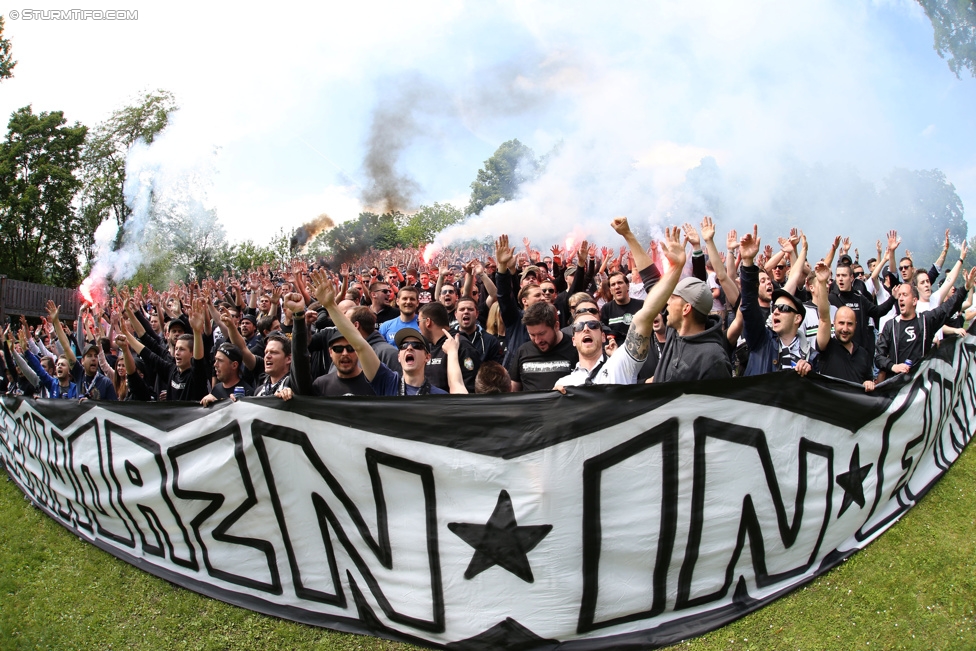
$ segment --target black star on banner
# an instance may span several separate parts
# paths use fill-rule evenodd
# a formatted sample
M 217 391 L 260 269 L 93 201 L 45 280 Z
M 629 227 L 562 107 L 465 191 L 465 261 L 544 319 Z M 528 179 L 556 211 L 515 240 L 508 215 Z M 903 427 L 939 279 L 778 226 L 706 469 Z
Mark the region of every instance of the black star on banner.
M 841 517 L 852 503 L 856 503 L 859 507 L 864 508 L 865 500 L 863 488 L 863 482 L 873 465 L 860 466 L 859 457 L 859 444 L 856 444 L 849 462 L 849 471 L 838 475 L 835 482 L 845 490 L 841 508 L 837 517 Z
M 476 550 L 463 576 L 469 580 L 486 570 L 497 564 L 530 584 L 534 581 L 527 555 L 552 530 L 552 525 L 518 526 L 516 520 L 511 500 L 507 491 L 501 490 L 494 511 L 486 524 L 458 523 L 449 523 L 447 528 Z

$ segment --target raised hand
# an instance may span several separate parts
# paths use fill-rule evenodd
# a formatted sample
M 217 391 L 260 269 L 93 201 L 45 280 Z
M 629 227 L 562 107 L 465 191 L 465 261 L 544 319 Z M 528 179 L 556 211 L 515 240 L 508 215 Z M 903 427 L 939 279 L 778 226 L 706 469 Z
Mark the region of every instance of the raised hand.
M 715 227 L 712 219 L 708 216 L 704 216 L 701 223 L 701 238 L 706 242 L 712 242 L 715 234 Z
M 787 238 L 779 237 L 777 240 L 779 244 L 782 251 L 788 254 L 792 253 L 795 251 L 793 243 Z
M 316 270 L 311 273 L 310 282 L 313 296 L 326 308 L 335 305 L 336 293 L 336 288 L 326 272 L 322 270 Z
M 667 260 L 671 268 L 682 268 L 687 260 L 680 227 L 675 226 L 665 228 L 665 236 L 664 240 L 661 244 L 661 251 Z
M 283 295 L 284 300 L 283 307 L 291 313 L 293 318 L 300 318 L 305 309 L 305 304 L 303 296 L 299 293 L 294 292 Z
M 557 258 L 561 258 L 562 252 L 561 248 L 557 245 L 553 245 L 550 250 L 551 250 L 552 256 L 554 259 Z
M 901 239 L 898 235 L 896 230 L 892 230 L 887 233 L 887 242 L 889 251 L 895 251 L 901 243 Z
M 611 225 L 615 232 L 623 236 L 630 232 L 630 229 L 627 217 L 623 216 L 618 216 L 611 221 Z
M 849 237 L 843 237 L 841 244 L 841 254 L 847 254 L 850 249 L 851 245 L 851 241 Z
M 46 303 L 46 308 L 48 316 L 49 321 L 53 323 L 57 321 L 59 316 L 60 306 L 56 305 L 53 301 L 49 299 Z
M 758 226 L 754 224 L 754 229 L 752 233 L 748 233 L 742 237 L 739 244 L 740 254 L 744 263 L 748 260 L 750 264 L 759 253 L 760 241 L 758 234 Z
M 733 229 L 728 232 L 727 237 L 727 249 L 730 251 L 734 251 L 738 249 L 739 245 L 739 241 L 736 230 Z
M 687 241 L 692 244 L 694 250 L 699 250 L 701 241 L 698 232 L 691 223 L 684 223 L 682 227 Z
M 815 267 L 815 273 L 818 283 L 827 284 L 830 278 L 830 269 L 823 261 L 819 261 Z
M 509 243 L 509 239 L 507 234 L 501 234 L 495 244 L 495 257 L 497 261 L 499 271 L 503 271 L 510 268 L 513 258 L 513 251 Z

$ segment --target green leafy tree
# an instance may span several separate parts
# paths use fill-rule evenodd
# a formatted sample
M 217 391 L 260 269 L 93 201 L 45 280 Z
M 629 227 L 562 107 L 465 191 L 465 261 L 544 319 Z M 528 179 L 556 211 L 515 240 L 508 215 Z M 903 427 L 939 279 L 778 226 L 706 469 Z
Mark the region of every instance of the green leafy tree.
M 131 147 L 140 139 L 149 145 L 167 126 L 170 114 L 178 109 L 173 94 L 164 90 L 146 93 L 138 104 L 117 110 L 105 121 L 93 129 L 87 142 L 83 156 L 83 174 L 84 189 L 81 199 L 81 212 L 87 228 L 81 245 L 89 262 L 94 258 L 94 232 L 105 219 L 115 219 L 119 227 L 116 242 L 116 249 L 124 238 L 124 228 L 132 210 L 126 205 L 123 191 L 126 177 L 126 158 Z
M 82 222 L 71 204 L 82 184 L 75 174 L 79 166 L 87 128 L 79 123 L 68 127 L 62 112 L 43 112 L 36 116 L 28 106 L 15 111 L 11 116 L 6 137 L 0 147 L 0 272 L 16 279 L 65 286 L 76 286 L 79 281 L 78 256 L 75 240 L 82 230 Z
M 933 25 L 934 33 L 934 48 L 941 58 L 946 59 L 949 69 L 959 77 L 961 69 L 968 69 L 971 75 L 976 76 L 976 7 L 973 0 L 918 0 Z
M 537 178 L 541 170 L 540 164 L 531 148 L 514 139 L 502 143 L 492 156 L 486 160 L 483 167 L 478 171 L 476 180 L 471 184 L 472 191 L 469 204 L 466 214 L 479 214 L 486 206 L 513 199 L 522 183 Z
M 435 203 L 431 206 L 423 206 L 413 215 L 403 217 L 400 228 L 399 236 L 404 245 L 415 247 L 432 242 L 437 233 L 449 226 L 463 221 L 465 216 L 461 210 L 449 204 Z
M 935 260 L 944 242 L 945 229 L 949 230 L 951 239 L 958 243 L 967 238 L 968 226 L 964 217 L 964 206 L 954 187 L 940 170 L 916 170 L 894 169 L 884 181 L 884 186 L 879 195 L 881 213 L 890 221 L 891 227 L 897 229 L 907 247 L 912 250 L 920 266 L 926 266 Z
M 4 24 L 3 16 L 0 16 L 0 80 L 13 77 L 12 71 L 17 62 L 12 60 L 12 47 L 10 41 L 2 37 Z

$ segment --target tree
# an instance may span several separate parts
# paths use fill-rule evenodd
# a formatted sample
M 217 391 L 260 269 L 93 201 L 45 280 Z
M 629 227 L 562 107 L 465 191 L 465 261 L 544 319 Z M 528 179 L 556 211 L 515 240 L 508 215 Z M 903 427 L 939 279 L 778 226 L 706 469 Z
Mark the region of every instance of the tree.
M 399 238 L 404 245 L 413 247 L 432 242 L 435 236 L 446 227 L 464 221 L 464 213 L 459 209 L 449 204 L 435 203 L 431 206 L 423 206 L 414 214 L 408 217 L 404 217 L 400 227 Z
M 941 58 L 946 59 L 946 54 L 950 55 L 946 62 L 951 70 L 958 78 L 961 69 L 968 69 L 971 75 L 976 76 L 976 8 L 972 0 L 918 0 L 933 25 L 934 31 L 934 48 Z
M 492 156 L 486 160 L 483 167 L 478 171 L 476 180 L 471 184 L 472 191 L 469 205 L 466 214 L 478 214 L 487 206 L 514 198 L 520 185 L 526 181 L 537 178 L 540 172 L 540 165 L 532 149 L 515 139 L 502 143 Z
M 954 187 L 940 170 L 916 170 L 894 169 L 884 181 L 884 187 L 879 196 L 881 212 L 902 237 L 903 241 L 914 253 L 919 266 L 927 265 L 934 261 L 944 242 L 944 231 L 949 228 L 951 240 L 960 242 L 968 236 L 968 226 L 964 217 L 964 207 Z
M 7 79 L 12 77 L 12 71 L 17 62 L 12 60 L 11 48 L 11 44 L 9 40 L 2 37 L 4 22 L 3 16 L 0 16 L 0 80 Z
M 82 224 L 72 204 L 81 184 L 75 173 L 79 166 L 87 128 L 79 123 L 68 127 L 62 111 L 35 113 L 27 106 L 14 112 L 10 118 L 6 138 L 0 146 L 0 272 L 16 279 L 65 286 L 76 286 L 79 281 L 78 256 L 75 240 L 81 230 Z
M 360 213 L 358 218 L 340 224 L 319 234 L 309 245 L 309 253 L 315 255 L 330 255 L 340 261 L 360 256 L 370 248 L 390 249 L 402 244 L 398 224 L 405 218 L 399 211 L 380 215 L 369 212 Z
M 105 121 L 93 129 L 84 151 L 82 177 L 85 187 L 81 199 L 81 212 L 88 231 L 81 245 L 89 262 L 94 258 L 94 232 L 105 219 L 115 219 L 119 227 L 116 239 L 116 249 L 124 239 L 125 224 L 131 214 L 131 208 L 125 204 L 124 189 L 126 175 L 126 159 L 130 148 L 140 139 L 149 145 L 164 130 L 168 123 L 170 114 L 178 109 L 173 94 L 164 90 L 145 93 L 140 103 L 117 110 Z

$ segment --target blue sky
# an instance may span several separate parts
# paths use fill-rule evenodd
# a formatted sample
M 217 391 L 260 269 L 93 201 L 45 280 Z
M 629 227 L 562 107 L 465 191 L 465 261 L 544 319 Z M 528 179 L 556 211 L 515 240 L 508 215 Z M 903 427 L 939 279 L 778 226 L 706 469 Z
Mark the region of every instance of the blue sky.
M 955 77 L 932 49 L 932 27 L 916 2 L 893 0 L 883 2 L 751 3 L 705 2 L 494 2 L 328 3 L 313 9 L 279 10 L 264 3 L 217 10 L 190 3 L 142 4 L 136 21 L 5 20 L 18 64 L 14 78 L 0 84 L 0 112 L 32 104 L 35 111 L 63 110 L 69 120 L 94 125 L 146 89 L 164 88 L 174 92 L 181 107 L 168 135 L 176 145 L 160 149 L 160 162 L 177 170 L 206 168 L 211 177 L 207 197 L 233 240 L 267 238 L 281 228 L 290 230 L 324 212 L 342 221 L 362 210 L 361 190 L 370 183 L 362 164 L 377 106 L 405 123 L 395 161 L 397 171 L 415 180 L 414 206 L 439 200 L 465 203 L 477 170 L 502 141 L 517 137 L 540 154 L 563 142 L 546 176 L 527 190 L 521 200 L 487 211 L 485 222 L 469 228 L 555 240 L 554 233 L 576 230 L 601 236 L 614 214 L 661 224 L 687 170 L 712 155 L 738 187 L 744 214 L 764 206 L 784 155 L 809 163 L 848 164 L 876 183 L 894 167 L 943 169 L 968 207 L 976 202 L 976 119 L 976 79 Z

